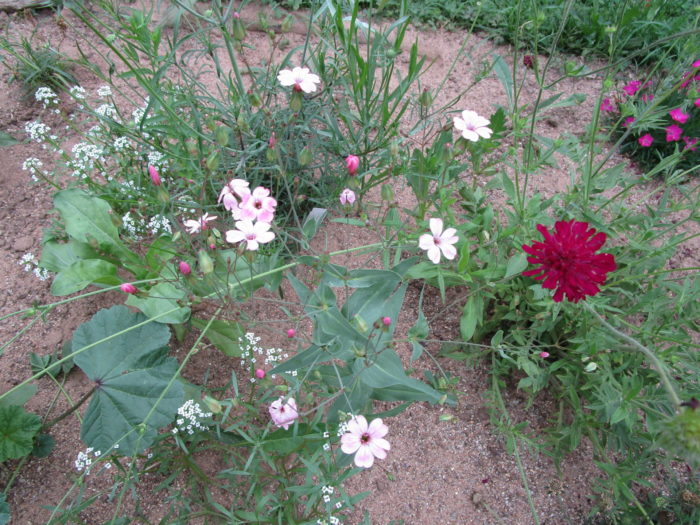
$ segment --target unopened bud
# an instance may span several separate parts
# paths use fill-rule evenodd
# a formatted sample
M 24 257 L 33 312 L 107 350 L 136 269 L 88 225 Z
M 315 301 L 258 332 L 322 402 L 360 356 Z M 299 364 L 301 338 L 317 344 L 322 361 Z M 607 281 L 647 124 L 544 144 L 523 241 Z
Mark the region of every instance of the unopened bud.
M 392 321 L 390 317 L 386 316 L 382 318 L 382 322 L 384 326 L 388 326 L 390 325 Z
M 135 294 L 139 291 L 138 290 L 133 284 L 129 283 L 124 283 L 120 285 L 120 287 L 121 291 L 128 294 Z
M 348 155 L 345 160 L 346 166 L 348 172 L 351 176 L 356 174 L 358 170 L 360 164 L 360 160 L 357 156 L 353 155 Z
M 218 151 L 213 151 L 208 157 L 205 162 L 206 166 L 209 171 L 214 171 L 218 168 L 219 162 L 219 156 Z
M 291 328 L 286 331 L 287 338 L 294 338 L 296 334 L 296 330 L 292 328 Z
M 544 351 L 543 351 L 539 353 L 539 357 L 543 358 L 544 359 L 548 358 L 551 355 L 548 352 Z
M 226 146 L 229 141 L 229 129 L 224 126 L 219 126 L 216 131 L 216 142 L 221 146 Z
M 283 21 L 281 25 L 281 31 L 287 33 L 285 32 L 289 32 L 292 28 L 295 20 L 293 15 L 292 14 L 288 14 Z
M 311 161 L 312 159 L 312 155 L 311 151 L 308 147 L 304 147 L 300 153 L 299 156 L 299 162 L 300 166 L 304 167 L 308 165 Z
M 262 101 L 260 97 L 257 93 L 251 92 L 248 93 L 249 100 L 252 106 L 257 107 L 263 106 L 262 105 Z
M 179 268 L 180 273 L 184 275 L 190 275 L 191 273 L 191 269 L 190 265 L 186 262 L 185 261 L 181 261 L 178 266 Z
M 148 172 L 153 184 L 156 186 L 160 186 L 161 184 L 161 179 L 157 170 L 154 166 L 150 165 L 148 167 Z
M 246 35 L 246 30 L 244 25 L 240 18 L 239 13 L 234 13 L 232 32 L 234 39 L 241 41 L 245 39 Z
M 256 378 L 261 379 L 265 378 L 266 374 L 266 372 L 262 369 L 257 369 L 255 372 L 255 374 Z
M 202 400 L 211 412 L 218 414 L 222 412 L 222 406 L 218 400 L 214 398 L 204 394 Z
M 421 106 L 425 108 L 429 108 L 432 104 L 433 100 L 432 96 L 430 92 L 427 88 L 425 88 L 419 97 L 419 102 Z
M 200 250 L 198 253 L 198 257 L 199 267 L 203 274 L 208 274 L 212 272 L 214 268 L 214 264 L 212 260 L 206 251 L 207 250 Z

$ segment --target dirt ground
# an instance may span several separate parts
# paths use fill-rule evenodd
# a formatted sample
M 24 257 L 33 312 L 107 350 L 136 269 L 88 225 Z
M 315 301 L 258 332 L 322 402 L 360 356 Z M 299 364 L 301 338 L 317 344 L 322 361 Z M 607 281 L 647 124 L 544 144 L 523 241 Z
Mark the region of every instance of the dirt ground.
M 411 525 L 510 523 L 516 525 L 533 523 L 515 458 L 505 451 L 503 440 L 492 427 L 484 399 L 490 378 L 486 364 L 468 368 L 458 362 L 437 358 L 433 361 L 423 358 L 416 368 L 437 371 L 436 364 L 459 379 L 459 403 L 455 408 L 415 404 L 398 416 L 387 421 L 392 449 L 386 460 L 350 480 L 345 489 L 350 493 L 371 492 L 347 518 L 346 523 L 359 523 L 366 509 L 376 524 L 388 524 L 396 519 Z M 0 295 L 0 317 L 31 305 L 56 301 L 49 291 L 50 281 L 43 282 L 23 270 L 18 259 L 29 252 L 39 255 L 42 230 L 51 224 L 51 190 L 31 183 L 21 164 L 28 156 L 37 156 L 49 166 L 50 156 L 29 143 L 0 148 L 0 269 L 3 291 Z M 14 524 L 44 524 L 51 512 L 46 508 L 58 504 L 77 476 L 73 462 L 84 446 L 79 440 L 79 421 L 71 416 L 51 429 L 57 445 L 48 458 L 28 460 L 9 495 Z M 583 446 L 556 470 L 549 458 L 520 449 L 524 468 L 541 524 L 581 523 L 591 506 L 592 484 L 597 473 L 589 446 Z M 5 391 L 31 374 L 28 353 L 49 354 L 69 340 L 74 329 L 101 308 L 124 301 L 123 295 L 113 293 L 60 306 L 11 345 L 0 359 L 0 391 Z M 68 13 L 68 29 L 59 28 L 50 12 L 41 12 L 33 16 L 0 14 L 0 27 L 8 26 L 12 35 L 28 35 L 36 30 L 38 42 L 48 42 L 70 56 L 77 57 L 76 42 L 87 35 Z M 564 132 L 580 133 L 590 120 L 600 78 L 564 80 L 558 88 L 566 94 L 583 93 L 589 96 L 580 106 L 554 111 L 538 131 L 552 137 Z M 434 62 L 422 80 L 422 85 L 434 90 L 446 74 L 466 35 L 460 33 L 411 31 L 406 41 L 418 40 L 420 50 Z M 0 123 L 5 131 L 22 138 L 25 123 L 38 117 L 40 105 L 22 98 L 18 83 L 10 83 L 9 74 L 4 69 L 0 79 Z M 473 56 L 460 58 L 436 104 L 451 99 L 474 77 L 482 59 L 498 53 L 508 58 L 510 51 L 472 35 L 467 46 Z M 545 395 L 528 409 L 524 394 L 509 388 L 504 397 L 514 422 L 527 421 L 531 432 L 543 427 L 555 408 Z M 237 362 L 214 351 L 198 352 L 185 374 L 194 380 L 208 375 L 210 384 L 225 383 Z M 455 107 L 489 115 L 497 104 L 505 104 L 505 93 L 493 74 L 476 85 Z M 428 319 L 440 314 L 431 325 L 432 340 L 459 339 L 459 305 L 445 314 L 438 295 L 428 295 L 423 306 Z M 316 240 L 318 250 L 333 250 L 375 241 L 367 231 L 336 224 L 326 224 Z M 261 300 L 251 306 L 251 315 L 270 321 L 259 333 L 266 345 L 294 350 L 280 328 L 281 311 Z M 139 490 L 142 515 L 150 522 L 157 522 L 166 512 L 163 494 L 151 491 L 160 479 L 146 474 Z M 564 191 L 570 182 L 567 163 L 562 161 L 561 166 L 536 175 L 531 188 L 547 196 Z M 49 378 L 38 381 L 39 392 L 26 407 L 42 414 L 55 397 L 56 387 Z M 398 327 L 399 335 L 416 319 L 419 289 L 410 287 Z M 102 497 L 83 517 L 86 524 L 99 524 L 109 520 L 114 503 Z M 92 386 L 78 369 L 68 375 L 64 388 L 75 401 Z M 267 55 L 269 46 L 264 33 L 250 31 L 248 58 L 254 62 Z M 14 316 L 0 323 L 0 342 L 7 342 L 28 321 Z M 697 266 L 698 243 L 680 249 L 677 264 Z M 94 92 L 102 83 L 80 68 L 75 72 L 86 91 Z M 108 473 L 88 479 L 87 493 L 109 483 Z M 332 261 L 354 267 L 379 264 L 348 256 Z M 410 192 L 397 187 L 399 206 L 412 206 Z M 56 415 L 68 406 L 60 395 L 51 414 Z M 534 82 L 525 86 L 524 99 L 535 97 Z M 256 20 L 255 8 L 243 13 L 244 20 Z M 292 45 L 303 42 L 303 36 L 295 33 L 289 37 Z M 407 345 L 398 350 L 407 361 L 411 349 Z M 449 422 L 439 420 L 446 413 L 455 417 Z M 614 154 L 612 162 L 628 162 Z M 435 355 L 437 345 L 427 347 Z M 96 56 L 88 45 L 88 56 Z

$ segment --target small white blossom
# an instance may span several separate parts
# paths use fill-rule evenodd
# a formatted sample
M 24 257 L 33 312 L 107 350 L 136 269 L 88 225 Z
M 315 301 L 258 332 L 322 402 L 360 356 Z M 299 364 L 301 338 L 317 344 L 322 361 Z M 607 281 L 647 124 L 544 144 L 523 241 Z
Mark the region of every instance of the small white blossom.
M 122 136 L 116 138 L 113 143 L 113 147 L 115 151 L 122 151 L 131 148 L 131 140 L 127 137 Z
M 34 157 L 29 157 L 24 161 L 22 165 L 22 169 L 29 172 L 32 180 L 36 182 L 40 179 L 36 176 L 42 172 L 41 168 L 44 166 L 43 165 L 42 161 Z
M 148 164 L 158 168 L 161 168 L 167 166 L 167 160 L 165 160 L 165 156 L 163 153 L 153 150 L 148 153 Z
M 103 118 L 108 118 L 113 120 L 117 120 L 118 114 L 116 108 L 113 103 L 106 103 L 101 105 L 95 109 L 95 113 L 99 116 Z
M 149 222 L 147 226 L 148 231 L 153 235 L 168 234 L 172 234 L 172 226 L 169 220 L 165 216 L 161 215 L 155 215 Z
M 80 86 L 74 86 L 70 88 L 69 92 L 72 97 L 78 100 L 84 100 L 86 95 L 86 92 L 84 88 Z
M 58 97 L 56 93 L 52 89 L 48 87 L 39 87 L 35 93 L 35 97 L 37 101 L 42 102 L 44 108 L 47 108 L 49 105 L 58 103 Z
M 176 426 L 170 431 L 174 434 L 186 431 L 188 435 L 193 435 L 195 430 L 208 430 L 209 427 L 201 424 L 200 420 L 212 416 L 212 412 L 203 412 L 199 404 L 192 400 L 188 400 L 179 408 L 177 412 L 180 417 L 176 421 Z
M 110 86 L 108 85 L 104 85 L 97 89 L 97 95 L 100 97 L 107 97 L 112 96 L 112 91 Z
M 29 136 L 30 140 L 35 142 L 40 143 L 44 142 L 49 135 L 51 128 L 45 124 L 37 121 L 32 121 L 25 124 L 25 131 Z
M 328 451 L 332 448 L 331 447 L 329 443 L 325 443 L 323 446 L 324 451 Z

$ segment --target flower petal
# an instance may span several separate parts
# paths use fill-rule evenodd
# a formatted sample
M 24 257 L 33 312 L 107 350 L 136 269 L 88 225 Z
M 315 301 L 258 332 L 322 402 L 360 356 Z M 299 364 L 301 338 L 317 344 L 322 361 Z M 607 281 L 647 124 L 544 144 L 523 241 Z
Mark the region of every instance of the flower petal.
M 369 468 L 373 465 L 374 461 L 374 457 L 369 446 L 361 446 L 355 455 L 354 462 L 358 467 Z
M 388 432 L 388 428 L 383 422 L 381 418 L 376 418 L 369 424 L 368 431 L 369 435 L 373 438 L 383 438 Z
M 443 229 L 443 223 L 442 219 L 438 218 L 431 218 L 429 221 L 430 229 L 434 237 L 440 237 L 442 233 Z

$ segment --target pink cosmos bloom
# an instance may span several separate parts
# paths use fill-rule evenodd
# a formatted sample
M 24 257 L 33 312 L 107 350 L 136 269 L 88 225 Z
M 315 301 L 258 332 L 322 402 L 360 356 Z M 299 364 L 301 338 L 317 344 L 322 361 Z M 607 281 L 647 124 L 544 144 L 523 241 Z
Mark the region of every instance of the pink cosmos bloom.
M 623 87 L 623 90 L 627 95 L 632 96 L 636 94 L 642 86 L 642 82 L 637 80 L 629 82 L 629 83 Z
M 242 179 L 232 179 L 229 183 L 224 186 L 220 193 L 218 200 L 219 204 L 223 201 L 224 206 L 226 210 L 231 211 L 239 208 L 239 200 L 243 198 L 244 195 L 250 193 L 248 182 Z
M 186 262 L 182 260 L 179 264 L 179 271 L 184 275 L 190 275 L 191 273 L 191 269 L 190 265 Z
M 544 359 L 545 358 L 547 358 L 551 355 L 548 352 L 544 351 L 543 351 L 539 353 L 539 356 Z
M 671 125 L 666 128 L 666 142 L 671 142 L 680 140 L 683 131 L 680 127 L 675 124 Z
M 443 231 L 443 223 L 442 219 L 436 218 L 431 218 L 429 222 L 431 233 L 421 235 L 419 239 L 419 247 L 427 252 L 429 258 L 433 263 L 438 264 L 440 260 L 440 252 L 446 259 L 451 260 L 455 258 L 457 251 L 454 245 L 459 239 L 454 228 L 449 228 Z
M 260 186 L 254 189 L 252 193 L 244 194 L 238 210 L 233 209 L 234 218 L 242 220 L 255 220 L 270 223 L 273 219 L 277 202 L 274 198 L 270 197 L 270 190 Z
M 266 376 L 266 372 L 262 369 L 256 369 L 255 374 L 256 378 L 261 379 L 262 379 Z
M 351 205 L 355 202 L 356 198 L 355 194 L 351 189 L 345 188 L 341 193 L 339 199 L 342 205 Z
M 489 139 L 492 134 L 492 130 L 487 126 L 491 123 L 489 120 L 477 114 L 476 112 L 468 110 L 463 110 L 460 117 L 453 117 L 454 127 L 461 133 L 464 138 L 473 142 L 479 141 L 479 137 Z
M 129 283 L 124 283 L 120 285 L 120 287 L 121 291 L 128 294 L 135 294 L 139 291 L 138 290 L 133 284 Z
M 189 234 L 195 234 L 208 229 L 207 223 L 216 219 L 218 216 L 211 216 L 207 213 L 206 213 L 197 220 L 192 220 L 192 219 L 184 221 L 185 228 Z
M 386 316 L 382 318 L 382 322 L 384 326 L 389 326 L 391 323 L 391 318 L 387 316 Z
M 692 152 L 696 150 L 697 148 L 696 144 L 697 144 L 700 139 L 696 138 L 682 137 L 683 142 L 684 141 L 685 145 L 684 150 L 686 149 Z
M 630 117 L 625 118 L 625 119 L 622 125 L 626 128 L 630 126 L 634 121 L 635 123 L 635 118 L 630 116 Z
M 389 442 L 383 438 L 388 432 L 388 427 L 384 425 L 381 418 L 374 419 L 368 426 L 366 418 L 360 415 L 355 417 L 347 423 L 347 431 L 341 438 L 341 450 L 347 454 L 355 454 L 354 462 L 358 467 L 369 468 L 373 465 L 375 457 L 379 459 L 384 459 L 391 448 Z
M 308 68 L 302 67 L 295 67 L 291 70 L 281 70 L 278 75 L 278 80 L 283 87 L 293 86 L 294 91 L 302 91 L 305 93 L 310 93 L 315 92 L 317 88 L 316 84 L 320 84 L 320 79 L 316 74 L 312 74 Z
M 272 420 L 278 427 L 283 427 L 286 431 L 292 423 L 298 418 L 297 406 L 294 398 L 289 398 L 285 404 L 283 399 L 285 398 L 281 397 L 272 403 L 269 408 L 269 412 Z
M 606 112 L 613 112 L 616 110 L 615 105 L 611 102 L 609 98 L 604 98 L 606 99 L 603 99 L 600 106 L 600 110 Z
M 257 250 L 260 244 L 268 243 L 274 239 L 275 234 L 269 231 L 270 227 L 270 223 L 258 221 L 254 224 L 249 219 L 235 222 L 236 230 L 230 230 L 226 232 L 226 240 L 230 243 L 234 243 L 246 241 L 248 250 Z
M 348 173 L 351 175 L 355 175 L 358 169 L 360 164 L 360 158 L 354 155 L 348 155 L 345 160 Z
M 148 167 L 148 172 L 153 184 L 156 186 L 160 186 L 161 184 L 161 179 L 157 170 L 154 166 L 150 165 Z
M 654 138 L 648 133 L 644 135 L 640 137 L 639 136 L 638 143 L 643 147 L 648 147 L 652 145 Z
M 673 120 L 681 124 L 685 124 L 689 117 L 689 114 L 683 112 L 681 108 L 677 108 L 670 111 L 669 110 L 669 114 Z

